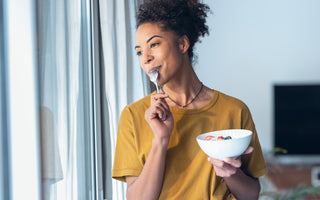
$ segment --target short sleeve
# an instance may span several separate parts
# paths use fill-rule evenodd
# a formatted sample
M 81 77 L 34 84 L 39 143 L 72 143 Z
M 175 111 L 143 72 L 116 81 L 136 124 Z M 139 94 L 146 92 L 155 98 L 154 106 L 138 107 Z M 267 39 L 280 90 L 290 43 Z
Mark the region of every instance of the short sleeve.
M 134 125 L 132 118 L 132 114 L 128 106 L 124 108 L 121 114 L 118 127 L 117 141 L 116 145 L 114 161 L 112 173 L 112 178 L 122 181 L 125 181 L 125 176 L 139 176 L 143 166 L 140 161 L 139 163 L 137 152 L 136 144 L 135 140 Z
M 252 153 L 251 154 L 243 155 L 242 158 L 242 168 L 245 173 L 250 175 L 253 177 L 257 178 L 267 173 L 267 169 L 263 154 L 261 148 L 259 140 L 251 114 L 248 108 L 247 107 L 243 110 L 242 115 L 242 128 L 250 130 L 253 132 L 252 137 L 250 144 L 254 149 Z

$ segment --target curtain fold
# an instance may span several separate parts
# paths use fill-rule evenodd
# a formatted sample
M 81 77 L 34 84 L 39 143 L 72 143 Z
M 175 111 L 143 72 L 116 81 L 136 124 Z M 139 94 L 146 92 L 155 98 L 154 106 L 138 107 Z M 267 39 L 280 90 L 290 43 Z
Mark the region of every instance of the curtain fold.
M 67 1 L 59 0 L 54 1 L 44 0 L 37 2 L 39 71 L 40 79 L 40 92 L 41 122 L 42 163 L 43 169 L 42 174 L 43 200 L 50 200 L 101 199 L 100 194 L 91 195 L 100 191 L 99 172 L 103 172 L 104 199 L 125 200 L 126 184 L 111 179 L 111 174 L 117 135 L 117 127 L 120 115 L 124 106 L 145 96 L 151 90 L 148 78 L 140 67 L 139 62 L 134 50 L 135 20 L 136 9 L 141 0 L 98 0 L 101 42 L 100 78 L 101 98 L 102 135 L 93 131 L 92 124 L 97 123 L 91 118 L 92 90 L 90 75 L 92 69 L 100 66 L 90 66 L 91 58 L 90 34 L 95 30 L 86 30 L 90 26 L 86 11 L 92 9 L 86 6 L 94 4 L 92 0 L 71 0 Z M 102 162 L 93 161 L 92 156 L 100 157 L 99 152 L 92 153 L 100 148 L 95 142 L 102 143 Z M 92 137 L 95 133 L 97 138 L 93 141 Z M 96 139 L 102 137 L 102 142 Z
M 125 199 L 126 185 L 118 181 L 111 179 L 111 173 L 114 157 L 117 134 L 117 126 L 121 112 L 124 106 L 141 98 L 148 92 L 146 81 L 146 77 L 139 66 L 139 62 L 134 50 L 135 43 L 134 39 L 135 31 L 135 15 L 137 7 L 141 0 L 116 0 L 99 0 L 100 22 L 102 46 L 103 80 L 104 87 L 103 96 L 103 127 L 104 153 L 103 158 L 105 158 L 104 162 L 105 172 L 104 176 L 105 184 L 104 195 L 105 199 L 120 200 Z
M 87 33 L 92 30 L 86 30 L 88 18 L 89 17 L 85 11 L 89 1 L 83 0 L 58 0 L 54 1 L 46 0 L 37 1 L 38 41 L 38 56 L 40 84 L 41 134 L 42 176 L 42 191 L 44 200 L 69 200 L 84 199 L 88 200 L 92 199 L 92 179 L 91 150 L 92 144 L 91 137 L 92 131 L 90 113 L 90 107 L 91 87 L 89 83 L 91 80 L 90 73 L 91 67 L 88 61 L 91 59 L 87 51 L 90 51 L 91 46 L 88 46 L 90 40 Z

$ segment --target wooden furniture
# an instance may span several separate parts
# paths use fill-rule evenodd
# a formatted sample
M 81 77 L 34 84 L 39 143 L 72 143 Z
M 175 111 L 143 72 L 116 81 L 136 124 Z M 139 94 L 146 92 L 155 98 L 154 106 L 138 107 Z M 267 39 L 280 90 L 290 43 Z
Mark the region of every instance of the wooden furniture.
M 273 163 L 273 164 L 268 163 L 268 173 L 267 175 L 268 177 L 276 187 L 279 190 L 287 190 L 294 189 L 300 184 L 302 184 L 306 186 L 311 186 L 311 172 L 312 166 L 310 165 L 287 165 L 277 164 Z
M 290 193 L 297 188 L 297 186 L 301 185 L 306 186 L 312 186 L 312 181 L 311 172 L 313 167 L 317 167 L 320 166 L 320 164 L 316 165 L 306 164 L 282 164 L 270 161 L 267 161 L 268 172 L 267 175 L 268 179 L 272 182 L 276 189 L 273 193 L 281 193 L 283 194 Z M 303 199 L 308 200 L 320 199 L 319 195 L 316 196 L 312 195 L 306 195 Z

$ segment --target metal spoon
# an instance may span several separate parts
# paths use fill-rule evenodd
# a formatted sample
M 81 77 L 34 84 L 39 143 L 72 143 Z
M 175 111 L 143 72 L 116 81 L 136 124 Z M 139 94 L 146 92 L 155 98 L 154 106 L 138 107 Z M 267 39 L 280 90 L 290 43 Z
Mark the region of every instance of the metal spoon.
M 157 91 L 157 93 L 159 93 L 159 89 L 157 83 L 158 73 L 159 75 L 158 71 L 153 71 L 150 75 L 150 80 L 155 84 Z

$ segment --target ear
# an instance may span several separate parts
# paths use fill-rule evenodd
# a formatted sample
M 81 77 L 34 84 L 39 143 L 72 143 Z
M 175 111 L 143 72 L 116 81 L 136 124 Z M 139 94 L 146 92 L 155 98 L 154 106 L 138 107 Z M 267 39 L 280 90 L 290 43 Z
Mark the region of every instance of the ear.
M 185 35 L 184 35 L 180 37 L 178 41 L 179 48 L 181 53 L 183 54 L 187 53 L 188 50 L 190 45 L 188 37 Z

